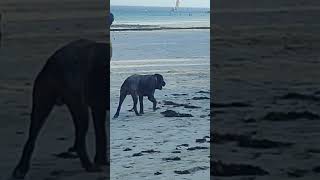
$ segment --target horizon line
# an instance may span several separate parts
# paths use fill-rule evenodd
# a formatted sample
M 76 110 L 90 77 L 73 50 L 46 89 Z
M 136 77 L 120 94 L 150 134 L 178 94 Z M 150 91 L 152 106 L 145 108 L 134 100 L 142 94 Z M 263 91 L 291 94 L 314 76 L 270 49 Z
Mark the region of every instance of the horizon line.
M 163 6 L 147 5 L 128 5 L 114 4 L 110 4 L 110 8 L 112 6 L 118 6 L 133 7 L 162 7 L 173 8 L 173 6 Z M 210 9 L 210 7 L 198 6 L 197 7 L 193 6 L 182 6 L 179 8 L 206 8 Z

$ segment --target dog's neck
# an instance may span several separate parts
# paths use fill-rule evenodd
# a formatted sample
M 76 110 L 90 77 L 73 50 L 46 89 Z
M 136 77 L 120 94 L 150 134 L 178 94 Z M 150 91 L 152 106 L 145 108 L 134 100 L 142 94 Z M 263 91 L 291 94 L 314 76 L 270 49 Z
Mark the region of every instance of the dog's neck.
M 156 86 L 158 84 L 158 80 L 156 75 L 154 75 L 155 79 Z

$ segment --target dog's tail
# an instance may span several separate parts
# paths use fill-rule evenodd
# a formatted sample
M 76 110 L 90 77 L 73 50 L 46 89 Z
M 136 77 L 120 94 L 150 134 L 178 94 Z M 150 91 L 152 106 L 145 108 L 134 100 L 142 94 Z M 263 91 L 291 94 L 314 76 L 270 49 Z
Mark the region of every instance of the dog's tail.
M 120 94 L 127 95 L 128 93 L 128 91 L 126 87 L 122 85 L 120 90 Z
M 120 90 L 120 94 L 123 94 L 128 95 L 129 91 L 128 93 L 128 86 L 127 88 L 128 84 L 128 81 L 127 78 L 121 86 Z

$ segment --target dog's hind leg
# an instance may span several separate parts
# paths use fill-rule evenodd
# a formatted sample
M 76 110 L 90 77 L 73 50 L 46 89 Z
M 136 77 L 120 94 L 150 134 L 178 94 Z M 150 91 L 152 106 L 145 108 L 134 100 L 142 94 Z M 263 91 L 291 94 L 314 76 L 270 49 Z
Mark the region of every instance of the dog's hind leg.
M 141 116 L 140 115 L 137 110 L 138 96 L 135 94 L 131 94 L 133 101 L 133 107 L 134 111 L 137 116 Z
M 143 96 L 141 96 L 143 95 L 139 96 L 140 110 L 140 114 L 144 114 L 144 110 L 142 109 L 144 109 L 143 104 Z
M 119 115 L 121 108 L 123 102 L 127 95 L 126 92 L 124 92 L 120 91 L 120 93 L 119 104 L 116 112 L 113 118 L 117 118 Z
M 29 169 L 30 165 L 30 161 L 35 147 L 36 140 L 38 136 L 40 131 L 44 124 L 55 103 L 56 96 L 52 89 L 42 80 L 36 79 L 33 92 L 33 102 L 31 116 L 31 122 L 29 131 L 29 135 L 26 143 L 24 147 L 22 156 L 18 164 L 13 173 L 13 178 L 24 178 Z

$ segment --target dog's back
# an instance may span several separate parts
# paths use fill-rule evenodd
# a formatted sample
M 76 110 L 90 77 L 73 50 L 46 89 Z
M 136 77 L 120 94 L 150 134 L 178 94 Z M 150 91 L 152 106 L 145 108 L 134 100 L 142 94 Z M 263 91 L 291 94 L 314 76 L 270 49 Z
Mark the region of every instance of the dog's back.
M 120 90 L 121 92 L 127 94 L 125 95 L 129 95 L 133 93 L 137 93 L 141 91 L 146 86 L 145 83 L 151 82 L 146 80 L 152 78 L 152 75 L 141 75 L 135 74 L 130 76 L 123 82 L 123 83 Z
M 123 93 L 127 95 L 131 94 L 133 91 L 137 91 L 138 89 L 139 78 L 141 75 L 134 74 L 136 75 L 132 75 L 125 79 L 125 80 L 122 85 L 120 90 L 122 94 Z
M 86 90 L 88 95 L 87 99 L 90 101 L 102 101 L 95 97 L 109 92 L 108 73 L 109 69 L 108 65 L 109 51 L 109 47 L 107 43 L 99 43 L 89 40 L 81 39 L 72 42 L 57 50 L 48 60 L 36 79 L 35 84 L 38 83 L 43 83 L 44 81 L 51 82 L 49 84 L 58 91 L 58 95 L 66 91 L 78 92 L 80 90 Z M 63 105 L 63 98 L 60 96 L 57 100 L 57 105 Z M 107 98 L 105 102 L 110 102 Z

